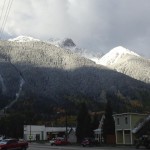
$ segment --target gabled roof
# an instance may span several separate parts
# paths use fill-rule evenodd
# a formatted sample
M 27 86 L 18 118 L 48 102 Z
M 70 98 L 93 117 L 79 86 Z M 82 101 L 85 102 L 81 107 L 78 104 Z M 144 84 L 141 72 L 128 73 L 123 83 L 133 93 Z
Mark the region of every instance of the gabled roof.
M 132 133 L 137 133 L 146 123 L 150 121 L 150 115 L 146 117 L 143 122 L 140 122 L 132 131 Z

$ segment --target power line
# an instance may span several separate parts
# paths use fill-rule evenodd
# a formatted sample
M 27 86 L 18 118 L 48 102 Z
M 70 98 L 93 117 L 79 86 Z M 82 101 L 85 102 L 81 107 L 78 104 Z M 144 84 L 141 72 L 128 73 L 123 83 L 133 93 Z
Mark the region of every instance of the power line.
M 6 9 L 6 10 L 4 18 L 0 32 L 1 37 L 0 37 L 1 39 L 5 28 L 5 27 L 8 17 L 12 4 L 13 0 L 9 0 L 8 5 Z
M 8 4 L 5 12 L 4 18 L 2 22 L 2 25 L 0 30 L 0 40 L 2 37 L 7 22 L 8 16 L 9 16 L 10 10 L 12 5 L 12 6 L 13 0 L 10 0 L 8 1 Z M 4 3 L 5 4 L 5 3 Z M 5 6 L 5 5 L 4 6 Z
M 7 0 L 4 0 L 4 1 L 1 14 L 1 20 L 0 33 L 0 40 L 1 38 L 1 34 L 3 26 L 4 21 L 6 14 L 5 9 L 5 5 L 7 5 Z M 4 15 L 3 17 L 3 13 L 4 11 Z
M 2 8 L 0 19 L 0 22 L 3 22 L 1 21 L 2 19 L 3 13 L 5 5 L 6 0 L 4 0 L 4 2 Z

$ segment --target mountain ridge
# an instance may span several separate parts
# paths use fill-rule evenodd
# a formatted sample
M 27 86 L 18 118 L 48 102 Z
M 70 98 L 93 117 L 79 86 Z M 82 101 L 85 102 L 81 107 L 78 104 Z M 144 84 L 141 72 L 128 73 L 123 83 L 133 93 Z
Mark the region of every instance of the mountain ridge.
M 103 91 L 111 92 L 115 92 L 119 91 L 125 95 L 132 95 L 137 96 L 137 90 L 141 91 L 145 90 L 148 91 L 150 90 L 150 86 L 140 81 L 131 78 L 123 74 L 117 72 L 104 66 L 96 64 L 92 61 L 83 57 L 80 57 L 69 50 L 60 48 L 50 44 L 43 42 L 35 41 L 18 43 L 20 42 L 14 42 L 0 41 L 0 59 L 4 60 L 0 66 L 1 70 L 0 74 L 3 79 L 3 82 L 1 81 L 0 91 L 4 91 L 2 83 L 5 83 L 6 90 L 5 94 L 1 92 L 1 96 L 10 96 L 12 101 L 16 99 L 16 95 L 19 91 L 20 87 L 22 88 L 18 99 L 27 99 L 25 98 L 32 95 L 39 99 L 48 99 L 51 101 L 58 103 L 63 103 L 62 99 L 69 95 L 83 95 L 89 97 L 94 100 L 99 102 L 101 101 L 100 96 Z M 25 83 L 21 86 L 21 75 Z M 6 65 L 11 67 L 11 69 L 7 69 Z M 11 87 L 9 86 L 11 82 Z
M 62 40 L 58 39 L 55 39 L 51 38 L 50 40 L 46 41 L 42 41 L 40 42 L 45 42 L 56 46 L 61 48 L 70 50 L 74 53 L 78 55 L 86 58 L 90 60 L 91 60 L 97 64 L 105 66 L 115 70 L 119 72 L 127 75 L 138 80 L 140 80 L 146 83 L 150 83 L 150 67 L 149 59 L 144 58 L 138 54 L 132 51 L 121 46 L 116 47 L 109 51 L 109 52 L 102 56 L 102 54 L 89 54 L 86 49 L 84 49 L 77 47 L 73 40 L 69 38 L 66 38 Z M 11 41 L 22 42 L 35 42 L 40 40 L 36 39 L 35 39 L 31 37 L 21 36 L 14 39 L 9 40 Z
M 142 81 L 146 83 L 150 83 L 150 60 L 143 57 L 133 52 L 123 48 L 124 47 L 118 47 L 114 49 L 113 49 L 105 55 L 100 59 L 99 64 L 103 65 L 116 70 L 117 71 L 127 75 L 138 80 Z M 118 53 L 119 49 L 122 52 Z
M 111 50 L 102 57 L 98 63 L 99 64 L 106 66 L 110 66 L 116 63 L 118 59 L 122 58 L 124 55 L 128 55 L 127 54 L 136 56 L 141 57 L 141 56 L 132 51 L 129 50 L 121 46 L 117 46 L 119 47 L 116 47 Z

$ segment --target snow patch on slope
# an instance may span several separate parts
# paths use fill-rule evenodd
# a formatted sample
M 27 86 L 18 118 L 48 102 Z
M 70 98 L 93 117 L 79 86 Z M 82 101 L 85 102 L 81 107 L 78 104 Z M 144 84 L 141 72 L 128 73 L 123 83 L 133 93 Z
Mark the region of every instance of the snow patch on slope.
M 16 97 L 11 103 L 7 105 L 4 109 L 8 109 L 9 108 L 13 106 L 11 105 L 14 105 L 18 100 L 21 92 L 24 84 L 25 82 L 23 78 L 21 76 L 19 88 L 17 94 L 16 92 Z
M 119 59 L 123 57 L 125 55 L 129 54 L 134 55 L 139 57 L 141 56 L 137 54 L 132 51 L 129 50 L 121 46 L 119 46 L 111 50 L 106 54 L 98 61 L 97 60 L 97 64 L 100 64 L 105 66 L 109 66 L 115 64 L 118 60 Z
M 38 39 L 36 39 L 32 37 L 26 36 L 18 36 L 18 37 L 11 39 L 7 40 L 13 42 L 26 42 L 37 41 L 41 41 Z
M 16 100 L 18 100 L 21 92 L 24 84 L 25 82 L 23 78 L 21 77 L 19 89 L 17 94 L 16 92 Z

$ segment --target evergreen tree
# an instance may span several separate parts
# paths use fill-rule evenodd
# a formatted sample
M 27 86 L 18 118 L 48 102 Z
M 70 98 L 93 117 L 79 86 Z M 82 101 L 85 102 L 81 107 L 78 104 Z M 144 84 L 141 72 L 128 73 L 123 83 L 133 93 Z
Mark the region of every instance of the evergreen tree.
M 99 124 L 99 121 L 98 116 L 95 112 L 92 123 L 92 130 L 94 130 L 98 128 Z
M 104 142 L 106 143 L 106 139 L 107 135 L 114 135 L 115 133 L 115 124 L 114 119 L 112 115 L 113 115 L 113 111 L 112 110 L 110 101 L 108 101 L 106 105 L 105 114 L 105 119 L 104 120 L 102 129 L 103 131 Z
M 92 135 L 91 122 L 91 118 L 88 112 L 88 110 L 85 103 L 81 103 L 81 105 L 77 118 L 77 127 L 76 131 L 77 141 L 80 142 L 86 137 L 91 137 Z
M 99 121 L 98 116 L 95 112 L 91 125 L 92 131 L 92 137 L 94 137 L 94 130 L 98 128 L 99 126 Z

